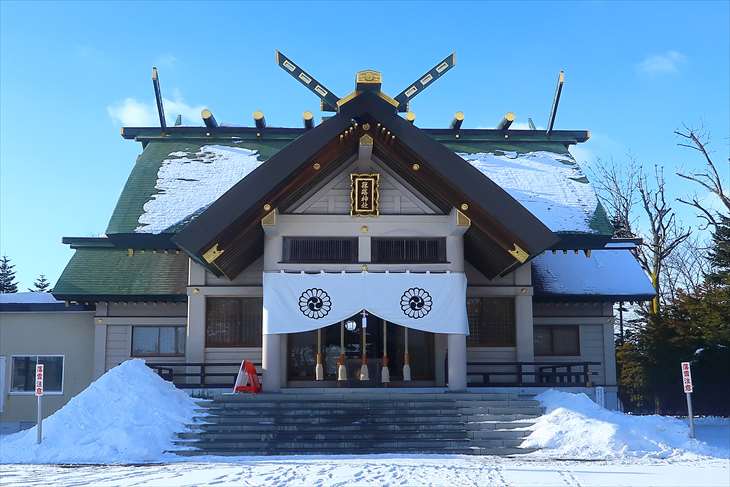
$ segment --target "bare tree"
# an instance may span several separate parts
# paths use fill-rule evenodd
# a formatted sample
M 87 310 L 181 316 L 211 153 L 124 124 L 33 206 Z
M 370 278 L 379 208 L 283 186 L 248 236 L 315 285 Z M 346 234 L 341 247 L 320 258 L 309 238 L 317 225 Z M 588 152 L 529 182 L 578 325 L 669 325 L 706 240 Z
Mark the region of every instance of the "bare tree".
M 710 262 L 706 257 L 707 246 L 698 235 L 692 235 L 675 248 L 675 250 L 666 260 L 662 281 L 662 287 L 664 291 L 663 299 L 665 303 L 674 300 L 680 290 L 693 295 L 697 294 L 704 282 L 704 278 L 711 270 Z
M 689 128 L 685 126 L 683 130 L 676 130 L 675 134 L 683 140 L 677 145 L 697 151 L 701 154 L 705 164 L 703 169 L 696 172 L 677 172 L 678 176 L 696 183 L 719 198 L 720 202 L 724 205 L 727 215 L 730 215 L 730 197 L 723 186 L 723 171 L 726 179 L 730 170 L 730 159 L 728 159 L 728 166 L 724 171 L 713 160 L 708 149 L 710 142 L 710 138 L 707 132 Z M 688 199 L 678 198 L 680 202 L 695 208 L 699 211 L 698 217 L 705 221 L 705 229 L 711 225 L 717 230 L 719 223 L 719 212 L 710 208 L 696 194 Z
M 635 230 L 637 218 L 634 214 L 635 206 L 638 202 L 637 188 L 640 171 L 640 166 L 633 158 L 629 158 L 628 166 L 619 168 L 612 158 L 608 162 L 599 158 L 591 169 L 592 179 L 599 198 L 615 228 L 615 236 L 625 238 L 635 237 L 637 233 Z
M 685 229 L 677 223 L 676 214 L 671 206 L 667 203 L 665 183 L 663 168 L 655 164 L 652 179 L 643 170 L 638 179 L 638 190 L 642 207 L 648 222 L 648 231 L 638 249 L 637 258 L 644 268 L 649 274 L 657 296 L 652 302 L 651 312 L 656 315 L 659 311 L 660 298 L 662 295 L 662 274 L 666 260 L 678 246 L 690 236 L 692 229 Z

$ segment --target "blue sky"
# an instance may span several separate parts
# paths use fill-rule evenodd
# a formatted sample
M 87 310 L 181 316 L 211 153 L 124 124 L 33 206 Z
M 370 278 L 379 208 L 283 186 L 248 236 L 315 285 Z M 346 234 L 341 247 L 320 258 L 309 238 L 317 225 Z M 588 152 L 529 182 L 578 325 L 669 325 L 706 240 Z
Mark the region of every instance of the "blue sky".
M 0 252 L 14 260 L 23 291 L 42 272 L 55 282 L 72 252 L 61 244 L 61 236 L 94 236 L 102 233 L 141 146 L 120 137 L 118 128 L 154 120 L 150 70 L 155 64 L 159 69 L 169 117 L 182 112 L 188 124 L 199 124 L 200 108 L 209 107 L 221 122 L 250 124 L 253 110 L 263 110 L 270 126 L 299 126 L 302 111 L 318 109 L 318 100 L 276 66 L 273 50 L 280 49 L 342 96 L 352 91 L 355 72 L 369 67 L 383 72 L 383 90 L 394 95 L 451 51 L 457 52 L 457 66 L 411 104 L 419 126 L 445 127 L 456 110 L 465 111 L 465 127 L 493 127 L 507 110 L 515 112 L 519 123 L 531 116 L 539 126 L 545 124 L 558 70 L 566 70 L 566 82 L 556 126 L 563 129 L 590 129 L 594 137 L 575 151 L 577 158 L 613 157 L 621 161 L 629 151 L 644 164 L 662 163 L 668 172 L 700 163 L 694 155 L 677 147 L 673 130 L 685 123 L 710 129 L 718 161 L 727 159 L 730 128 L 730 2 L 643 2 L 415 3 L 184 3 L 55 3 L 2 1 L 0 9 Z M 670 177 L 670 192 L 677 197 L 695 189 Z M 692 213 L 682 208 L 683 215 L 689 222 Z

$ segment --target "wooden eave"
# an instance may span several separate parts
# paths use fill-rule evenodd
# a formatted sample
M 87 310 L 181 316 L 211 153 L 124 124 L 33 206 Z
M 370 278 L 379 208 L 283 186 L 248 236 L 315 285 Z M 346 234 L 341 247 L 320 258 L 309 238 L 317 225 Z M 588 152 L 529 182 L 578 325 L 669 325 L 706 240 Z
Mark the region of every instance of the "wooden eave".
M 394 108 L 375 95 L 365 92 L 341 107 L 340 112 L 292 142 L 234 186 L 173 238 L 175 243 L 212 271 L 232 279 L 263 252 L 263 231 L 259 221 L 274 208 L 284 208 L 302 188 L 333 171 L 356 152 L 358 139 L 364 123 L 368 123 L 375 142 L 373 152 L 417 189 L 435 198 L 435 203 L 460 208 L 471 220 L 471 225 L 465 236 L 466 246 L 476 253 L 469 258 L 478 269 L 490 277 L 505 273 L 521 263 L 508 253 L 517 245 L 532 257 L 556 243 L 558 239 L 546 226 L 501 188 L 460 157 L 425 133 L 398 116 Z M 203 256 L 211 247 L 219 251 L 217 258 L 206 260 Z M 419 171 L 412 171 L 412 163 L 419 163 Z
M 279 127 L 267 127 L 260 129 L 252 127 L 221 126 L 217 127 L 178 126 L 168 127 L 164 130 L 159 127 L 125 127 L 120 130 L 123 138 L 140 142 L 166 140 L 199 140 L 238 139 L 251 141 L 264 140 L 292 140 L 310 131 L 303 128 Z M 423 128 L 419 129 L 438 141 L 479 142 L 492 142 L 496 143 L 513 142 L 550 142 L 570 145 L 585 142 L 590 138 L 590 132 L 585 130 L 554 130 L 549 133 L 543 130 L 460 129 L 456 130 L 448 128 Z

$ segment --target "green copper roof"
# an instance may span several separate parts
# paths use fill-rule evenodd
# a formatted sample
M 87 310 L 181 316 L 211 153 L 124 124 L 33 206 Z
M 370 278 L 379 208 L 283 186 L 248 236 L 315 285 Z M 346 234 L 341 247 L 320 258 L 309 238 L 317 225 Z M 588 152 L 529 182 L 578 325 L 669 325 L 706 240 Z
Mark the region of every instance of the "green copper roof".
M 292 138 L 285 138 L 270 140 L 233 140 L 229 138 L 224 140 L 157 140 L 147 143 L 138 158 L 123 189 L 108 225 L 106 233 L 111 234 L 133 233 L 140 226 L 139 219 L 144 212 L 144 205 L 159 191 L 155 188 L 161 166 L 168 159 L 170 154 L 183 153 L 195 154 L 200 151 L 202 147 L 213 145 L 248 149 L 257 153 L 259 161 L 264 161 L 290 142 Z
M 138 233 L 176 233 L 224 192 L 259 164 L 265 161 L 297 137 L 298 133 L 284 133 L 269 138 L 226 136 L 215 137 L 181 136 L 170 139 L 159 137 L 144 139 L 144 149 L 138 158 L 120 196 L 106 231 L 108 235 Z M 565 141 L 537 140 L 486 140 L 478 134 L 466 134 L 458 140 L 454 135 L 428 132 L 431 136 L 479 167 L 472 159 L 487 155 L 543 153 L 555 155 L 562 163 L 552 166 L 536 167 L 532 174 L 539 175 L 540 171 L 551 177 L 555 184 L 564 186 L 555 189 L 552 201 L 548 198 L 543 206 L 549 205 L 564 192 L 572 201 L 557 201 L 569 210 L 570 205 L 581 206 L 583 221 L 553 219 L 559 209 L 552 205 L 550 214 L 535 215 L 542 220 L 546 215 L 554 225 L 546 224 L 557 233 L 610 235 L 613 230 L 588 181 L 571 155 Z M 502 186 L 531 211 L 543 204 L 539 201 L 544 179 L 532 187 L 523 187 L 524 177 L 513 177 L 515 188 L 506 187 L 504 170 L 495 164 L 480 166 L 483 173 Z
M 105 296 L 112 297 L 143 297 L 151 299 L 175 299 L 185 296 L 188 270 L 188 259 L 186 255 L 177 251 L 168 252 L 134 251 L 132 255 L 125 249 L 103 248 L 83 248 L 77 249 L 54 287 L 54 295 L 63 299 L 81 301 L 85 299 L 99 300 Z

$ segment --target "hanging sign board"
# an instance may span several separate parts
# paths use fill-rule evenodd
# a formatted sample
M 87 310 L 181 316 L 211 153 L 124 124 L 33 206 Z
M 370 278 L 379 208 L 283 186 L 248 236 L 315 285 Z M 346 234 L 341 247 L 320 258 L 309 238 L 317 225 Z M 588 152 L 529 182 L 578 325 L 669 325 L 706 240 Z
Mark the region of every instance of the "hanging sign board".
M 682 362 L 681 365 L 683 382 L 684 392 L 687 393 L 692 393 L 693 391 L 692 377 L 691 374 L 690 362 Z
M 356 174 L 354 172 L 351 176 L 351 216 L 378 216 L 379 212 L 379 174 L 375 173 L 365 174 Z
M 35 371 L 35 396 L 42 396 L 44 393 L 44 364 L 37 364 Z

